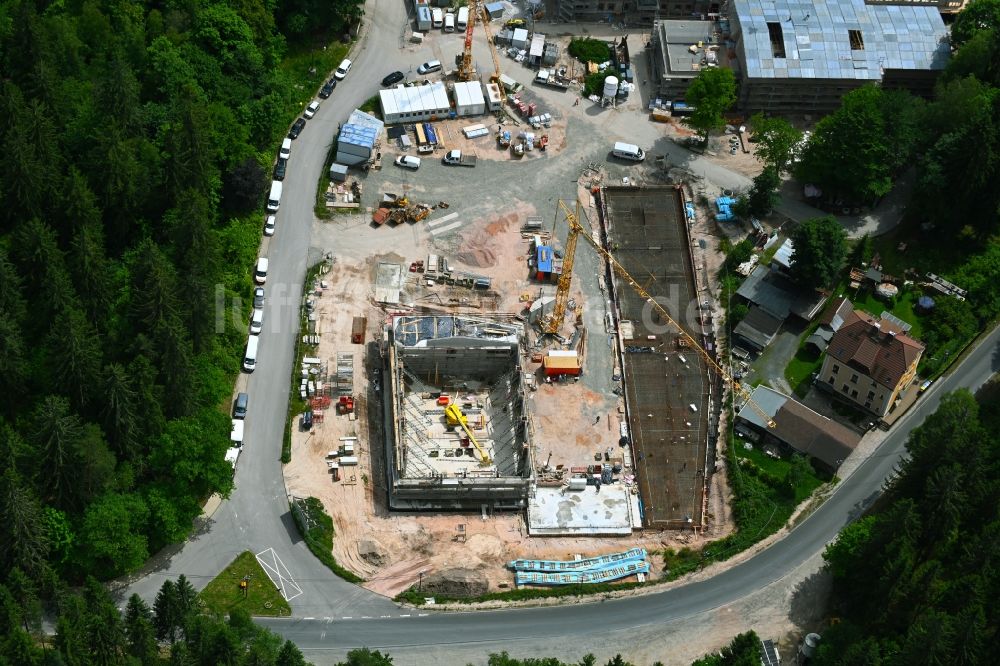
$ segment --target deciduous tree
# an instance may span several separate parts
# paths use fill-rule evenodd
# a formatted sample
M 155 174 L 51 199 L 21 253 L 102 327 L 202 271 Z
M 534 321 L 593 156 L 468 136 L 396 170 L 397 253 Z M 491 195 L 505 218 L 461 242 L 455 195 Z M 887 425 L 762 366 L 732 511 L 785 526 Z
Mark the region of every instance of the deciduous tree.
M 830 286 L 844 265 L 847 253 L 846 233 L 834 216 L 805 220 L 793 230 L 790 235 L 794 248 L 790 270 L 794 278 L 805 288 L 825 288 Z
M 690 117 L 685 118 L 684 122 L 701 133 L 706 141 L 710 132 L 725 125 L 724 113 L 731 108 L 736 101 L 736 83 L 732 70 L 725 68 L 705 68 L 700 71 L 698 75 L 690 84 L 685 94 L 685 100 L 696 108 Z

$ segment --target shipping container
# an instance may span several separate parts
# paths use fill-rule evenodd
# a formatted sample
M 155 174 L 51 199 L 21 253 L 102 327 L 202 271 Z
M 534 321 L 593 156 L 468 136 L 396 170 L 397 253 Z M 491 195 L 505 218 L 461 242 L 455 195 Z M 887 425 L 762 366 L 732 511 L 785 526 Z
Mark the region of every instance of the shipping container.
M 353 317 L 351 338 L 353 344 L 362 344 L 364 341 L 367 321 L 366 317 Z
M 358 458 L 354 456 L 341 456 L 339 459 L 340 466 L 354 466 L 358 465 Z

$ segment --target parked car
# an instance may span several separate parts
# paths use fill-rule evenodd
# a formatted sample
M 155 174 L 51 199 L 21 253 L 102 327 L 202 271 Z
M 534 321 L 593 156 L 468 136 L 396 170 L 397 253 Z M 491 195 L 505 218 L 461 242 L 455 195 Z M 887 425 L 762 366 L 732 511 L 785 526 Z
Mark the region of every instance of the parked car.
M 266 282 L 269 265 L 268 257 L 260 257 L 257 262 L 253 277 L 255 282 L 262 285 Z
M 337 80 L 334 78 L 329 79 L 321 89 L 319 93 L 319 97 L 325 99 L 329 98 L 335 88 L 337 84 Z
M 289 159 L 291 154 L 291 139 L 287 137 L 283 139 L 281 147 L 279 151 L 279 158 L 285 159 Z
M 314 117 L 320 106 L 320 102 L 315 100 L 307 106 L 307 107 L 303 115 L 307 119 L 311 119 Z
M 396 158 L 394 162 L 397 166 L 408 169 L 417 170 L 420 166 L 421 160 L 417 157 L 407 155 L 403 155 Z
M 311 410 L 304 412 L 300 418 L 300 430 L 306 431 L 311 429 L 313 425 L 313 413 Z
M 345 78 L 352 66 L 352 61 L 348 59 L 344 59 L 340 64 L 336 70 L 334 75 L 337 80 L 341 80 Z
M 297 139 L 301 132 L 304 128 L 306 124 L 306 120 L 303 118 L 298 118 L 293 124 L 288 134 L 288 138 L 293 139 Z
M 427 74 L 433 72 L 439 71 L 442 69 L 442 65 L 440 61 L 436 60 L 431 60 L 420 65 L 417 69 L 417 73 L 421 75 Z
M 282 181 L 284 180 L 287 168 L 287 159 L 279 158 L 276 163 L 274 168 L 273 179 L 275 180 Z
M 263 316 L 264 312 L 262 308 L 254 308 L 252 312 L 249 328 L 250 335 L 258 335 L 262 332 L 263 324 Z
M 381 81 L 383 87 L 387 87 L 392 86 L 401 81 L 405 80 L 405 74 L 400 71 L 394 71 L 383 78 L 382 83 Z
M 233 404 L 233 419 L 245 419 L 247 414 L 249 397 L 247 393 L 241 391 L 237 396 Z
M 253 308 L 260 308 L 263 306 L 265 298 L 265 291 L 263 287 L 255 287 L 253 293 Z
M 276 215 L 268 215 L 266 218 L 263 232 L 265 236 L 273 236 L 276 231 Z

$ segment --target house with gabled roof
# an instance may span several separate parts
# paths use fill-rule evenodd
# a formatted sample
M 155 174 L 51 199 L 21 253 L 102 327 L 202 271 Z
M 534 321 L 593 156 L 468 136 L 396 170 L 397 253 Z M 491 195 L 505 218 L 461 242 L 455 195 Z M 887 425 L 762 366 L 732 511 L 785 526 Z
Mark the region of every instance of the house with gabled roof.
M 911 337 L 895 317 L 878 317 L 859 310 L 852 310 L 832 337 L 817 382 L 836 395 L 882 418 L 891 411 L 900 396 L 913 381 L 925 347 L 923 343 Z

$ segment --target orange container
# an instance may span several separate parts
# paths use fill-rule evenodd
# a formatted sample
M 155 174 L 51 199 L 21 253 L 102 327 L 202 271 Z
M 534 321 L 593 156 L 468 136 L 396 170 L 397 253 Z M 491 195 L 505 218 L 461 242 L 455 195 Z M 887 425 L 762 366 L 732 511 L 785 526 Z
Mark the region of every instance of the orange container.
M 450 402 L 450 397 L 446 395 L 440 395 L 437 400 L 437 404 L 440 406 L 447 406 Z

